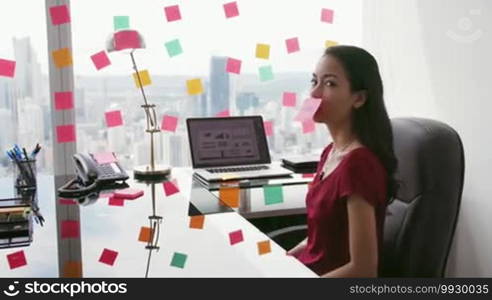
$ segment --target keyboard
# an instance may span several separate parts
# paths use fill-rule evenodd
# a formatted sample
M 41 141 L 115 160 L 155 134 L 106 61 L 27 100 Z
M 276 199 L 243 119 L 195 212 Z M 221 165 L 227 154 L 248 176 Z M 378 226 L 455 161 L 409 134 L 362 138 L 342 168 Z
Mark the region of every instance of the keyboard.
M 261 165 L 259 166 L 249 166 L 231 167 L 217 168 L 211 169 L 207 169 L 208 172 L 213 173 L 227 173 L 234 172 L 253 171 L 265 170 L 269 169 L 269 166 Z

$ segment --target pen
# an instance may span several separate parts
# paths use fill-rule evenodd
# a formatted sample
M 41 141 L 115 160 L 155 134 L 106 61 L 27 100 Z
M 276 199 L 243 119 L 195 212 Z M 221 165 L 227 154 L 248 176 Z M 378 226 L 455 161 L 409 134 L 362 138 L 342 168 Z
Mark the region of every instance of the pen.
M 23 152 L 25 156 L 26 159 L 25 162 L 27 165 L 29 169 L 31 176 L 31 180 L 29 180 L 33 183 L 35 183 L 35 175 L 33 170 L 31 166 L 30 160 L 27 154 L 27 152 L 25 148 L 23 148 Z

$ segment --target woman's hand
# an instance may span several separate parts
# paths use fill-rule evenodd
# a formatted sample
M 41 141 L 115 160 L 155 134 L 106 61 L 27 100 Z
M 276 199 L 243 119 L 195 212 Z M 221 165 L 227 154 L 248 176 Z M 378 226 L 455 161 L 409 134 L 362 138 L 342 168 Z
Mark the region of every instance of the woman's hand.
M 287 252 L 287 255 L 292 256 L 296 256 L 302 252 L 306 248 L 307 244 L 307 238 L 301 242 L 296 246 Z

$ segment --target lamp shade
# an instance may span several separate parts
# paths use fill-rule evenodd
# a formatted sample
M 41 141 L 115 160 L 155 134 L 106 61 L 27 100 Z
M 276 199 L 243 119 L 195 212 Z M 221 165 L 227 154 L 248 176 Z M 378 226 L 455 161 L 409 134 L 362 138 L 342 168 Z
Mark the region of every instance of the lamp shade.
M 124 29 L 126 30 L 120 30 L 113 33 L 108 37 L 106 44 L 106 50 L 109 52 L 119 51 L 124 50 L 128 50 L 132 51 L 137 49 L 141 49 L 145 48 L 145 42 L 142 35 L 138 31 L 134 30 Z

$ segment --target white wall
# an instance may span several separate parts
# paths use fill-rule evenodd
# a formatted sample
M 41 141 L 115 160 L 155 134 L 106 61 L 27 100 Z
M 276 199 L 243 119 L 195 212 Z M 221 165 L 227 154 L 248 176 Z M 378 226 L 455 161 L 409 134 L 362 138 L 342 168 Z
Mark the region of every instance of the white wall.
M 407 0 L 403 1 L 385 0 L 365 0 L 363 12 L 363 46 L 377 57 L 385 85 L 385 98 L 391 116 L 416 116 L 433 118 L 445 122 L 457 130 L 464 142 L 466 162 L 465 184 L 458 224 L 449 260 L 446 274 L 450 277 L 472 277 L 492 276 L 492 235 L 490 231 L 492 223 L 492 185 L 490 173 L 492 169 L 492 95 L 491 81 L 492 61 L 492 0 Z

